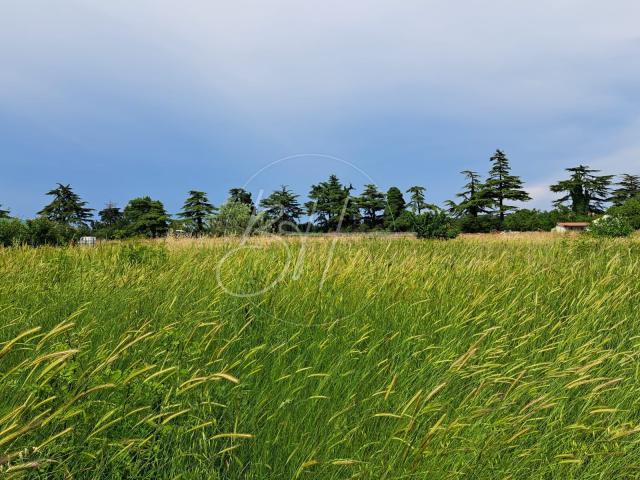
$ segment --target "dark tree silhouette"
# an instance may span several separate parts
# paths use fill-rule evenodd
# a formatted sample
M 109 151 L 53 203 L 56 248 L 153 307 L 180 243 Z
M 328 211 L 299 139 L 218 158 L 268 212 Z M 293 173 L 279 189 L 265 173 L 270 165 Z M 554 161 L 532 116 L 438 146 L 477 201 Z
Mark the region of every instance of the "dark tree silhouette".
M 492 202 L 487 193 L 485 185 L 481 181 L 478 173 L 470 170 L 466 170 L 461 173 L 466 177 L 468 181 L 464 186 L 464 190 L 455 196 L 461 198 L 460 204 L 450 200 L 447 202 L 450 212 L 456 216 L 469 216 L 476 218 L 482 213 L 488 213 Z
M 296 229 L 297 222 L 303 213 L 303 211 L 297 199 L 300 196 L 295 194 L 285 186 L 281 186 L 281 189 L 275 191 L 265 199 L 261 200 L 260 206 L 265 209 L 265 214 L 269 220 L 273 231 L 278 232 L 291 231 Z
M 507 201 L 528 201 L 532 198 L 522 189 L 523 183 L 519 177 L 511 174 L 511 169 L 509 161 L 506 155 L 500 150 L 496 150 L 495 154 L 491 157 L 492 167 L 489 173 L 489 177 L 485 183 L 485 196 L 492 200 L 495 210 L 496 208 L 501 224 L 504 220 L 506 213 L 517 210 L 516 206 L 506 204 Z
M 243 188 L 233 188 L 229 190 L 229 196 L 228 201 L 242 203 L 248 205 L 253 209 L 255 207 L 254 203 L 252 199 L 252 194 Z
M 130 201 L 124 210 L 124 215 L 127 222 L 130 235 L 142 235 L 153 238 L 162 236 L 167 233 L 169 217 L 162 203 L 147 196 L 143 197 L 137 198 Z
M 409 206 L 414 214 L 420 215 L 424 209 L 426 209 L 428 206 L 425 201 L 425 194 L 426 188 L 421 186 L 412 186 L 405 192 L 410 194 Z
M 386 197 L 386 203 L 384 211 L 384 227 L 393 231 L 397 230 L 397 224 L 402 215 L 405 211 L 406 203 L 402 193 L 400 189 L 396 187 L 390 187 L 387 192 Z
M 611 201 L 614 206 L 620 206 L 633 197 L 640 196 L 640 176 L 637 175 L 623 174 L 620 181 L 617 184 L 618 188 L 613 191 L 612 194 Z
M 59 183 L 57 187 L 46 194 L 53 197 L 52 202 L 41 210 L 38 214 L 54 222 L 70 226 L 86 226 L 92 215 L 92 209 L 86 207 L 86 202 L 82 201 L 78 195 L 73 191 L 70 185 L 64 185 Z
M 350 226 L 356 223 L 358 218 L 357 206 L 354 198 L 351 196 L 352 186 L 347 187 L 342 184 L 336 175 L 332 174 L 327 181 L 321 182 L 312 186 L 308 196 L 310 200 L 305 203 L 305 208 L 310 216 L 314 217 L 319 226 L 324 230 L 335 229 L 339 227 Z
M 109 202 L 104 209 L 98 212 L 101 224 L 108 227 L 116 225 L 120 223 L 124 220 L 124 215 L 122 211 L 113 203 Z
M 385 208 L 385 194 L 379 191 L 374 183 L 365 185 L 363 193 L 357 198 L 357 205 L 363 212 L 363 219 L 366 225 L 372 228 L 374 228 L 380 225 L 382 218 L 378 212 L 383 212 Z
M 578 165 L 580 166 L 565 169 L 572 174 L 569 179 L 558 182 L 550 187 L 551 192 L 568 194 L 553 202 L 556 207 L 564 206 L 566 202 L 570 202 L 572 211 L 577 214 L 588 215 L 602 213 L 604 210 L 604 203 L 608 200 L 612 175 L 597 176 L 593 174 L 600 172 L 585 165 Z
M 182 212 L 178 214 L 180 217 L 185 219 L 193 226 L 193 230 L 198 236 L 205 232 L 205 219 L 215 211 L 214 206 L 209 201 L 205 192 L 193 190 L 189 192 L 189 196 L 184 203 Z

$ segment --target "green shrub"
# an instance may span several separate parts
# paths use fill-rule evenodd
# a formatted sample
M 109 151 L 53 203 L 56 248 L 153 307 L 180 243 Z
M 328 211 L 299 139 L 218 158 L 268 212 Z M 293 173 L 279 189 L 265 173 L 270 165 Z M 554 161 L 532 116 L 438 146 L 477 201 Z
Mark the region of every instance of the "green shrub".
M 626 218 L 612 215 L 606 215 L 593 221 L 588 230 L 589 234 L 599 237 L 625 237 L 630 235 L 633 233 L 633 229 Z
M 234 235 L 241 235 L 245 233 L 252 219 L 252 210 L 250 206 L 239 202 L 228 202 L 221 205 L 217 213 L 210 217 L 208 225 L 208 229 L 210 233 L 217 236 Z
M 441 239 L 451 239 L 457 237 L 459 233 L 459 230 L 452 219 L 444 212 L 428 212 L 415 217 L 415 231 L 418 238 Z
M 549 231 L 554 228 L 559 220 L 558 212 L 555 211 L 551 212 L 541 211 L 534 209 L 522 209 L 506 216 L 504 223 L 504 229 L 512 231 Z
M 0 219 L 0 246 L 5 246 L 5 247 L 22 244 L 27 241 L 27 232 L 28 232 L 26 224 L 17 219 Z
M 70 243 L 81 235 L 77 230 L 69 226 L 55 222 L 43 217 L 41 217 L 31 220 L 27 220 L 27 231 L 26 240 L 29 245 L 34 246 L 41 246 L 45 245 L 56 246 L 66 245 Z
M 626 219 L 626 220 L 633 229 L 640 230 L 640 196 L 636 196 L 628 200 L 622 205 L 609 209 L 608 213 L 611 215 Z
M 458 220 L 460 230 L 465 233 L 491 233 L 489 232 L 500 230 L 500 221 L 498 217 L 491 215 L 482 215 L 475 217 L 469 215 Z

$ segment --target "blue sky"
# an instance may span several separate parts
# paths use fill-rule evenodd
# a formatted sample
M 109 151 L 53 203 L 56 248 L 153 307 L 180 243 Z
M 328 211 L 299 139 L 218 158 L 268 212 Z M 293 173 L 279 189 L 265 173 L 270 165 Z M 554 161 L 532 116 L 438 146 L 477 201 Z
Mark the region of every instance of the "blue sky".
M 257 195 L 285 183 L 301 194 L 333 172 L 358 188 L 371 180 L 381 187 L 425 185 L 431 201 L 440 202 L 453 197 L 463 182 L 459 171 L 471 168 L 486 173 L 493 150 L 504 148 L 535 199 L 529 205 L 544 208 L 550 205 L 549 183 L 563 177 L 563 168 L 584 162 L 610 173 L 640 173 L 640 7 L 638 0 L 536 0 L 361 1 L 239 0 L 231 2 L 180 0 L 4 0 L 0 8 L 0 202 L 18 216 L 31 216 L 48 201 L 43 194 L 58 182 L 69 183 L 97 210 L 110 200 L 122 206 L 132 197 L 148 194 L 163 201 L 172 214 L 178 211 L 189 189 L 207 190 L 213 203 L 222 203 L 229 187 L 244 185 L 254 174 L 270 164 L 247 185 Z

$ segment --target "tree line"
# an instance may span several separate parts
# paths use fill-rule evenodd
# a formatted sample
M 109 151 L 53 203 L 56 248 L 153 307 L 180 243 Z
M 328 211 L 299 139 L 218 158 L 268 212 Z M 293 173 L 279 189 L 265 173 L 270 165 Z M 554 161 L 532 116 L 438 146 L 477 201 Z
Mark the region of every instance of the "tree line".
M 619 216 L 636 229 L 640 229 L 640 175 L 622 174 L 616 182 L 614 175 L 600 175 L 599 171 L 583 165 L 567 168 L 568 177 L 550 186 L 551 191 L 561 195 L 553 204 L 555 208 L 547 212 L 519 207 L 531 199 L 520 177 L 512 173 L 509 159 L 503 151 L 498 150 L 490 158 L 490 168 L 485 179 L 476 171 L 466 170 L 461 172 L 465 180 L 462 191 L 441 207 L 427 201 L 425 186 L 415 185 L 404 191 L 392 185 L 385 193 L 373 184 L 366 184 L 359 196 L 351 184 L 345 185 L 334 173 L 326 180 L 311 186 L 306 203 L 286 185 L 255 203 L 251 193 L 242 188 L 231 188 L 227 201 L 216 207 L 210 202 L 206 193 L 198 190 L 190 191 L 180 212 L 174 218 L 169 214 L 161 201 L 145 196 L 130 200 L 124 208 L 109 203 L 95 214 L 69 185 L 59 184 L 46 194 L 52 199 L 34 218 L 25 221 L 11 217 L 10 211 L 0 205 L 0 244 L 9 245 L 18 243 L 34 245 L 67 243 L 83 236 L 91 235 L 106 239 L 120 239 L 134 237 L 164 237 L 171 231 L 193 236 L 242 234 L 248 231 L 277 233 L 342 231 L 347 232 L 385 231 L 396 232 L 416 232 L 418 236 L 448 238 L 460 232 L 474 233 L 507 230 L 523 231 L 550 230 L 560 221 L 590 220 L 606 212 Z

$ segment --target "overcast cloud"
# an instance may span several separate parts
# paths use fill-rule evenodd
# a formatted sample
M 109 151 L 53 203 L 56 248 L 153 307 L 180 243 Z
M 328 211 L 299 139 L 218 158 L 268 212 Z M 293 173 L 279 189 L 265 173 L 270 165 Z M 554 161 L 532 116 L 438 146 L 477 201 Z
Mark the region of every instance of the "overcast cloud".
M 0 180 L 0 202 L 27 216 L 42 202 L 42 192 L 57 181 L 75 182 L 88 199 L 99 204 L 115 197 L 121 202 L 142 192 L 160 195 L 174 211 L 185 191 L 193 187 L 208 189 L 218 201 L 230 183 L 241 183 L 259 167 L 282 156 L 310 152 L 339 156 L 378 176 L 383 187 L 424 183 L 438 202 L 453 196 L 460 183 L 459 170 L 466 167 L 485 171 L 491 151 L 501 146 L 510 154 L 515 170 L 527 179 L 538 206 L 547 207 L 551 198 L 545 187 L 571 165 L 585 162 L 613 173 L 640 171 L 640 2 L 631 0 L 445 1 L 205 1 L 59 0 L 37 1 L 5 1 L 0 8 L 0 137 L 6 145 L 2 158 L 8 174 Z M 306 177 L 295 188 L 304 194 Z M 127 169 L 126 180 L 117 170 Z

